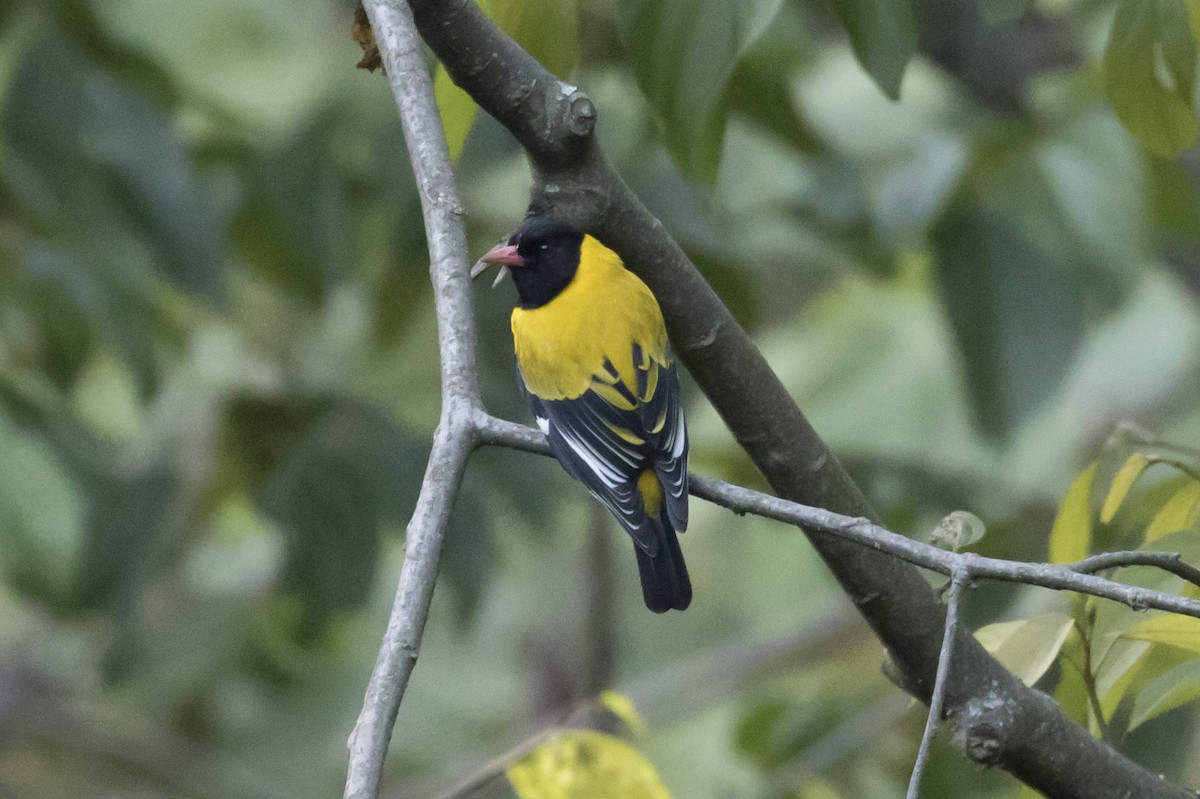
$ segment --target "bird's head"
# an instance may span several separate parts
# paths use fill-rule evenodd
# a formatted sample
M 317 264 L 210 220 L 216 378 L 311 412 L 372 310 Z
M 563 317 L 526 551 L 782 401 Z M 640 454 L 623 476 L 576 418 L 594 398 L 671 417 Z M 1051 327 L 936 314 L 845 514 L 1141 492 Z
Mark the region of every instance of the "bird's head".
M 554 298 L 571 282 L 579 266 L 581 246 L 585 234 L 564 220 L 551 217 L 538 217 L 525 221 L 509 238 L 506 244 L 498 245 L 485 254 L 471 271 L 472 278 L 477 277 L 491 265 L 500 265 L 500 271 L 493 285 L 498 285 L 506 275 L 512 274 L 522 308 L 535 308 L 545 304 Z

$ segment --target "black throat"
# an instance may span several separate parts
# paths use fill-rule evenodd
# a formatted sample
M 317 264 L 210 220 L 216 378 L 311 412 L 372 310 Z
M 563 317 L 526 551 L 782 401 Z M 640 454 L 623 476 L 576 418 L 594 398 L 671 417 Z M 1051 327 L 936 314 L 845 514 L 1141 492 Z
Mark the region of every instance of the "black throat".
M 523 235 L 518 243 L 518 252 L 525 260 L 525 265 L 511 268 L 511 272 L 517 291 L 520 307 L 527 309 L 538 308 L 548 303 L 561 293 L 572 281 L 578 270 L 583 234 L 574 228 L 550 230 L 546 235 L 533 236 Z

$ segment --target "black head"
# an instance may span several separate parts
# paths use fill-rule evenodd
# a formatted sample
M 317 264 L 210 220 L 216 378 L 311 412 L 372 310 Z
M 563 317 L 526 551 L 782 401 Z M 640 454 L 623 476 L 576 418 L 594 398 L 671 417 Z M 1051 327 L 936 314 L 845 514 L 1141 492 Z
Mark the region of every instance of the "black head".
M 525 221 L 509 238 L 507 247 L 499 247 L 483 257 L 486 262 L 493 253 L 499 254 L 493 260 L 511 267 L 511 273 L 516 286 L 521 308 L 535 308 L 546 304 L 559 294 L 573 279 L 579 265 L 581 245 L 584 237 L 582 232 L 564 220 L 548 217 L 538 217 Z

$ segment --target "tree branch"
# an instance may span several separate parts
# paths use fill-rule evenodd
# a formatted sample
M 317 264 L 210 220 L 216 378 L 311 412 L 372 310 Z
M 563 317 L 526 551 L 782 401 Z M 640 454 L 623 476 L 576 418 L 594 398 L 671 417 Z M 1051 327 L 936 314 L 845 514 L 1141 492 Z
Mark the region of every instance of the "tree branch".
M 620 253 L 659 298 L 676 351 L 737 438 L 778 495 L 855 517 L 871 515 L 866 501 L 798 409 L 758 351 L 680 249 L 605 162 L 592 134 L 597 113 L 586 95 L 556 79 L 498 29 L 468 0 L 411 0 L 412 18 L 453 79 L 518 138 L 534 164 L 533 209 L 552 210 L 593 232 Z M 448 508 L 473 443 L 495 443 L 496 431 L 483 428 L 474 385 L 473 341 L 461 220 L 427 75 L 403 0 L 366 0 L 365 4 L 398 102 L 425 212 L 442 348 L 443 412 L 427 477 L 409 532 L 408 550 L 388 631 L 354 735 L 346 797 L 373 797 L 395 711 L 416 657 Z M 1049 798 L 1184 797 L 1189 794 L 1165 783 L 1069 722 L 1050 698 L 1026 688 L 984 652 L 972 637 L 960 631 L 954 642 L 956 669 L 946 678 L 946 714 L 959 725 L 959 745 L 976 762 L 1002 766 Z M 828 533 L 806 533 L 890 653 L 911 692 L 928 701 L 942 644 L 945 610 L 917 570 L 881 552 Z M 532 449 L 530 433 L 518 433 L 510 443 Z
M 906 795 L 906 799 L 917 799 L 924 770 L 926 766 L 933 737 L 941 721 L 945 694 L 946 682 L 950 669 L 954 642 L 957 635 L 958 615 L 964 589 L 970 583 L 970 577 L 966 570 L 954 573 L 947 597 L 945 624 L 934 689 L 929 706 L 926 723 Z
M 462 210 L 424 56 L 408 9 L 402 2 L 367 1 L 364 6 L 370 20 L 398 107 L 409 154 L 420 195 L 429 250 L 441 355 L 442 409 L 418 500 L 405 535 L 405 556 L 389 622 L 356 725 L 349 739 L 349 764 L 344 796 L 348 799 L 373 799 L 377 794 L 384 759 L 400 703 L 415 664 L 433 590 L 445 529 L 469 454 L 475 445 L 474 412 L 480 406 L 476 375 L 475 337 L 467 267 L 467 249 Z
M 1072 564 L 1070 568 L 1079 573 L 1090 574 L 1112 568 L 1136 566 L 1148 566 L 1158 568 L 1171 573 L 1194 585 L 1200 586 L 1200 570 L 1183 561 L 1179 553 L 1136 551 L 1103 552 Z
M 438 0 L 412 0 L 412 10 L 421 33 L 457 84 L 511 131 L 528 153 L 535 173 L 531 207 L 555 212 L 588 229 L 614 248 L 651 288 L 661 304 L 673 344 L 692 375 L 779 496 L 854 516 L 871 515 L 864 497 L 803 416 L 756 348 L 670 236 L 607 165 L 588 125 L 572 125 L 573 111 L 585 110 L 589 122 L 596 112 L 575 88 L 562 83 L 535 62 L 469 2 L 449 4 Z M 948 715 L 972 718 L 978 705 L 1006 707 L 1024 733 L 985 761 L 1002 766 L 1048 797 L 1114 798 L 1128 791 L 1145 797 L 1186 795 L 1107 747 L 1097 743 L 1064 716 L 1052 701 L 1044 701 L 994 661 L 972 637 L 960 633 L 956 646 L 958 667 L 949 678 L 946 698 Z M 914 695 L 929 700 L 941 646 L 944 608 L 917 571 L 886 555 L 828 535 L 809 534 L 813 544 L 886 647 Z M 1063 768 L 1053 752 L 1070 752 L 1072 768 Z

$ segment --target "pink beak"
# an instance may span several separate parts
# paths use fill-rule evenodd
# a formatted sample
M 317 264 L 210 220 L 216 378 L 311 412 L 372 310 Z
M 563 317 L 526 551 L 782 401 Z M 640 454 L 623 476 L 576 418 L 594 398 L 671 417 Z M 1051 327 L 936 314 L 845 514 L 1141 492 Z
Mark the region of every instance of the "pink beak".
M 524 260 L 518 253 L 516 245 L 508 244 L 502 244 L 493 248 L 481 257 L 471 270 L 470 275 L 473 280 L 478 277 L 492 264 L 500 265 L 500 269 L 493 284 L 494 288 L 506 277 L 510 274 L 509 267 L 522 267 L 526 264 Z
M 481 257 L 480 261 L 490 264 L 497 264 L 505 266 L 524 266 L 524 260 L 518 253 L 518 249 L 516 245 L 508 244 L 503 245 L 497 245 Z

